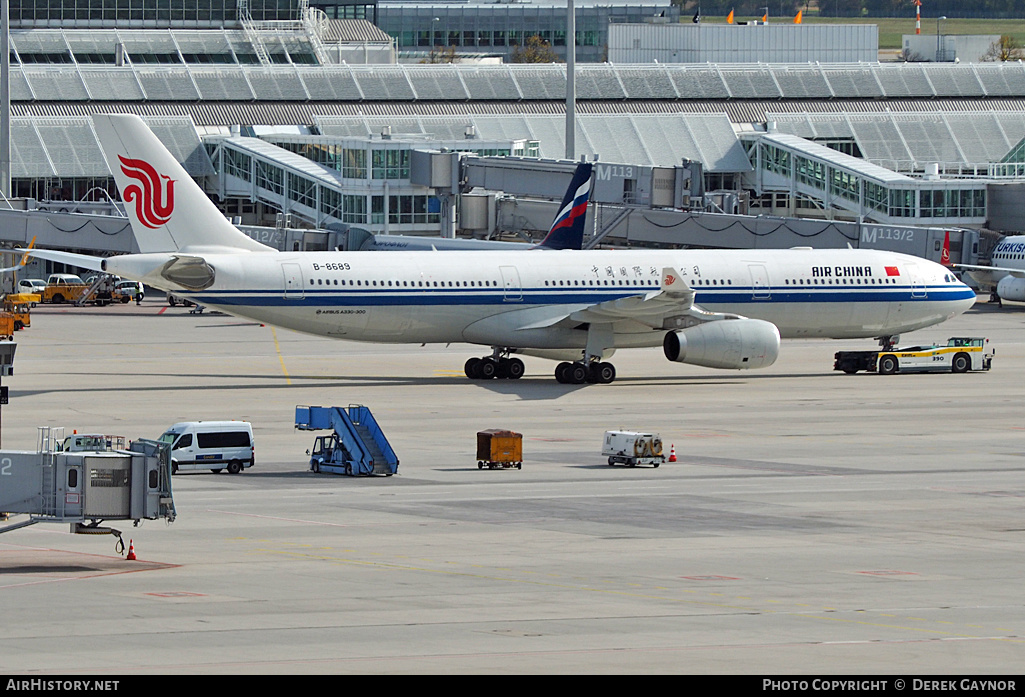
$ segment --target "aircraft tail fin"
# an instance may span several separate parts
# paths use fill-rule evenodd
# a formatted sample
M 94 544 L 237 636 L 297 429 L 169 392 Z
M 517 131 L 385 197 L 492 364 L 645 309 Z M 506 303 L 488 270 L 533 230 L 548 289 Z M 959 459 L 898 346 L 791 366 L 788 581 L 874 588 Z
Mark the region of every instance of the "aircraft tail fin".
M 140 251 L 144 253 L 191 250 L 273 251 L 236 229 L 140 118 L 130 114 L 97 114 L 92 117 L 103 155 L 121 193 Z
M 950 247 L 950 230 L 945 231 L 945 235 L 941 253 L 941 264 L 945 266 L 951 266 Z
M 578 166 L 547 236 L 537 247 L 549 249 L 581 249 L 583 245 L 584 226 L 591 187 L 592 163 L 582 162 Z

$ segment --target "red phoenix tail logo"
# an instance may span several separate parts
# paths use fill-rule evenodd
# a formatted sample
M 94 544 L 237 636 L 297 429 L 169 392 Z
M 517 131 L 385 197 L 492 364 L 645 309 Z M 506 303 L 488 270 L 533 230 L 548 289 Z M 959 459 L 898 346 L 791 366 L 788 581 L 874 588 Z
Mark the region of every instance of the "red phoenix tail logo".
M 123 197 L 126 202 L 134 202 L 137 217 L 144 226 L 151 228 L 156 228 L 169 222 L 174 205 L 174 181 L 165 175 L 161 175 L 148 163 L 142 160 L 126 158 L 119 155 L 123 174 L 138 181 L 141 185 L 132 183 L 124 188 Z M 161 184 L 161 179 L 166 180 L 166 188 Z

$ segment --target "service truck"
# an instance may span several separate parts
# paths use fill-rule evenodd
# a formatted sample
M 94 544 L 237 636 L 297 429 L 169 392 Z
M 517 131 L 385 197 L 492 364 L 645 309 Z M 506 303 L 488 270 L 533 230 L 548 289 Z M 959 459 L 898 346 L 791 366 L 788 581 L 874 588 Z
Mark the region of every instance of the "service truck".
M 45 303 L 58 304 L 69 302 L 77 305 L 90 304 L 105 306 L 113 302 L 122 300 L 119 294 L 116 298 L 113 290 L 114 278 L 107 276 L 101 277 L 88 284 L 75 274 L 55 273 L 48 277 L 46 288 L 40 292 L 41 301 Z
M 665 461 L 662 442 L 659 434 L 628 431 L 606 431 L 604 437 L 602 455 L 606 456 L 609 465 L 622 464 L 633 467 L 639 464 L 651 464 L 656 468 Z
M 994 353 L 984 351 L 989 339 L 978 337 L 951 337 L 945 345 L 930 345 L 914 346 L 878 351 L 840 351 L 835 353 L 834 369 L 853 374 L 861 370 L 887 375 L 903 372 L 944 372 L 963 373 L 971 371 L 986 371 L 990 369 Z

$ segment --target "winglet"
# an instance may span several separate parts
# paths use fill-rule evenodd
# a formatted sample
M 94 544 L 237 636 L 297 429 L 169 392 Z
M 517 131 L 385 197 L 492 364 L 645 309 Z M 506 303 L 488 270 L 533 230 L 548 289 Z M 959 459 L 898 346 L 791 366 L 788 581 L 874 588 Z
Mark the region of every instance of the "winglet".
M 547 236 L 536 247 L 546 249 L 581 249 L 583 245 L 584 226 L 591 185 L 592 163 L 582 162 L 578 166 Z
M 694 293 L 677 269 L 670 267 L 663 267 L 661 277 L 661 291 L 672 296 L 682 297 Z
M 30 255 L 30 252 L 34 247 L 36 240 L 36 236 L 34 236 L 31 241 L 29 245 L 26 249 L 18 265 L 19 266 L 25 266 L 27 262 Z
M 15 252 L 23 251 L 23 253 L 20 260 L 13 266 L 0 269 L 0 273 L 6 273 L 16 271 L 22 267 L 25 266 L 30 256 L 35 256 L 40 250 L 33 250 L 36 239 L 34 236 L 28 247 L 23 250 L 20 248 L 10 251 Z

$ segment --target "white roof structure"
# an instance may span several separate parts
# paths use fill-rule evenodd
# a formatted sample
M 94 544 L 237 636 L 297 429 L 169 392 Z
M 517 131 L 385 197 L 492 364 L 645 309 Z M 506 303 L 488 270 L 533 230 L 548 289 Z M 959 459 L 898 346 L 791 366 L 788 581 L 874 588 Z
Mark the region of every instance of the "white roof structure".
M 590 159 L 597 155 L 601 161 L 675 167 L 684 159 L 701 161 L 708 172 L 747 172 L 751 166 L 726 114 L 578 114 L 576 118 L 577 130 L 575 141 L 578 153 Z M 440 140 L 462 139 L 467 126 L 473 125 L 481 140 L 534 140 L 540 143 L 540 157 L 558 159 L 565 155 L 565 117 L 560 115 L 469 115 L 457 117 L 318 116 L 316 122 L 322 134 L 338 136 L 365 136 L 379 134 L 384 126 L 390 126 L 393 134 L 421 135 Z
M 875 114 L 843 113 L 768 114 L 767 119 L 775 123 L 777 131 L 812 140 L 853 140 L 866 160 L 900 171 L 920 170 L 925 163 L 939 163 L 941 171 L 968 166 L 978 167 L 1001 161 L 1025 136 L 1025 115 L 1021 112 L 990 111 L 970 113 L 959 112 L 879 113 Z

